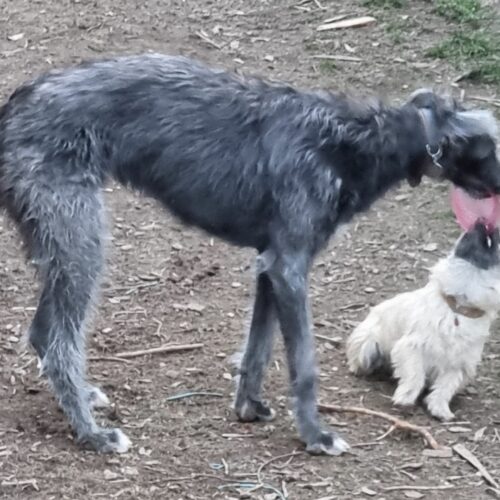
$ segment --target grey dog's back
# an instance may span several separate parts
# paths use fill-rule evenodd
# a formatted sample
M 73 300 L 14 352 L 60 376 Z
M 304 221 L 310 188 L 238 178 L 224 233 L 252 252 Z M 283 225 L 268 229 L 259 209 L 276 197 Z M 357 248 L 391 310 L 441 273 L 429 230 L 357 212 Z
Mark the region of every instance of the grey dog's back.
M 162 201 L 178 216 L 234 243 L 261 248 L 267 246 L 267 224 L 273 216 L 270 212 L 271 198 L 279 197 L 280 185 L 283 181 L 283 157 L 306 147 L 304 133 L 283 135 L 301 140 L 294 144 L 278 140 L 279 130 L 291 127 L 302 128 L 296 108 L 304 105 L 304 94 L 294 102 L 298 92 L 284 85 L 274 85 L 255 79 L 241 78 L 234 74 L 212 69 L 182 57 L 143 55 L 100 61 L 70 69 L 50 72 L 20 88 L 11 98 L 3 110 L 0 125 L 4 188 L 35 176 L 39 186 L 70 182 L 101 186 L 109 175 Z M 321 106 L 323 98 L 310 93 L 308 100 Z M 24 168 L 23 173 L 9 171 L 9 165 Z M 37 165 L 46 167 L 50 157 L 50 172 L 43 172 Z M 286 167 L 294 170 L 295 158 Z M 45 160 L 36 157 L 41 150 Z M 15 161 L 23 154 L 23 162 Z M 313 141 L 321 140 L 316 133 Z

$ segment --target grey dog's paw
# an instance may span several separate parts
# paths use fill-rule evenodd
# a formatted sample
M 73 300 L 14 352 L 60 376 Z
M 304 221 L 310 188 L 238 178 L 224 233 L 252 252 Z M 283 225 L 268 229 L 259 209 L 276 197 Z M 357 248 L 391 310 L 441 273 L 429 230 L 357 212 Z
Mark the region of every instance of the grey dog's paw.
M 95 432 L 84 435 L 79 437 L 78 442 L 84 446 L 94 450 L 100 453 L 123 453 L 127 452 L 131 445 L 131 441 L 120 429 L 116 428 L 114 429 L 99 429 Z
M 236 406 L 235 410 L 239 420 L 244 422 L 261 421 L 272 421 L 276 415 L 275 411 L 266 404 L 261 401 L 255 401 L 250 399 L 246 399 L 246 400 Z
M 313 455 L 323 454 L 335 456 L 340 455 L 349 449 L 350 447 L 346 441 L 334 432 L 328 431 L 321 431 L 316 437 L 306 444 L 306 451 Z

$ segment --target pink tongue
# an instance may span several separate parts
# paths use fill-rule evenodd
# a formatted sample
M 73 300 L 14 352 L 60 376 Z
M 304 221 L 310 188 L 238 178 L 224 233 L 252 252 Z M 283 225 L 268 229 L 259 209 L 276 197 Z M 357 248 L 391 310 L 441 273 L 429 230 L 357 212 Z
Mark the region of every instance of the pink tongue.
M 471 230 L 477 221 L 481 221 L 491 230 L 499 226 L 500 220 L 500 204 L 499 197 L 495 196 L 482 199 L 477 199 L 473 198 L 460 188 L 454 187 L 451 196 L 451 204 L 458 223 L 466 231 Z

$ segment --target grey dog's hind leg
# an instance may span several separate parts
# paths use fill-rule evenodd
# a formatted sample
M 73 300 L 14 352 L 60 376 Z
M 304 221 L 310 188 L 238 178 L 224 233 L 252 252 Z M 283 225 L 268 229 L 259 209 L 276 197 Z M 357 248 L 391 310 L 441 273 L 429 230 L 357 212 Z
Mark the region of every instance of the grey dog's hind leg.
M 274 416 L 274 411 L 261 401 L 261 388 L 265 370 L 271 359 L 273 344 L 273 335 L 277 320 L 271 281 L 266 273 L 259 273 L 257 277 L 257 287 L 250 329 L 241 363 L 239 380 L 235 402 L 235 409 L 239 419 L 243 421 L 264 420 L 272 420 Z
M 118 429 L 105 429 L 98 426 L 94 419 L 91 409 L 96 403 L 97 390 L 88 385 L 85 378 L 85 320 L 102 267 L 103 257 L 101 236 L 102 230 L 101 214 L 102 210 L 100 199 L 94 190 L 79 186 L 63 199 L 51 192 L 38 191 L 36 198 L 30 200 L 29 217 L 25 217 L 24 223 L 29 226 L 29 245 L 31 253 L 38 266 L 44 285 L 39 305 L 30 329 L 29 337 L 42 362 L 42 373 L 47 376 L 61 407 L 72 425 L 78 441 L 100 452 L 125 452 L 130 444 L 128 438 Z M 22 233 L 28 234 L 26 226 Z

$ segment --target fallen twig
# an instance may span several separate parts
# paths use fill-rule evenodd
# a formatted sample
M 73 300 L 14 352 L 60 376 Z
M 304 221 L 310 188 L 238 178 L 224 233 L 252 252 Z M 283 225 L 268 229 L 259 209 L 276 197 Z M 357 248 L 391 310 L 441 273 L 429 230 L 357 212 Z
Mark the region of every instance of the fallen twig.
M 362 62 L 362 59 L 358 57 L 345 55 L 337 55 L 321 54 L 317 54 L 319 55 L 314 55 L 310 56 L 311 59 L 328 60 L 340 61 L 353 62 Z M 353 279 L 349 279 L 350 282 Z
M 204 31 L 200 30 L 195 33 L 199 38 L 209 45 L 210 45 L 219 50 L 223 47 L 219 44 L 213 41 Z
M 457 454 L 471 464 L 480 474 L 486 481 L 488 483 L 496 489 L 499 489 L 499 485 L 492 477 L 486 469 L 472 452 L 466 448 L 463 444 L 457 444 L 452 448 Z
M 398 429 L 417 433 L 421 435 L 432 449 L 440 449 L 442 448 L 428 430 L 424 428 L 386 413 L 368 409 L 361 407 L 319 404 L 318 407 L 319 411 L 327 413 L 357 413 L 377 417 L 389 421 L 395 429 Z
M 27 480 L 2 480 L 0 484 L 0 486 L 4 487 L 11 486 L 17 487 L 20 486 L 30 486 L 38 492 L 39 488 L 35 479 L 31 479 Z
M 339 338 L 335 338 L 322 335 L 318 334 L 315 334 L 315 338 L 325 341 L 332 343 L 330 344 L 338 345 L 341 343 L 341 339 Z
M 87 357 L 88 362 L 89 361 L 102 361 L 115 362 L 126 363 L 128 364 L 133 363 L 130 360 L 116 357 L 112 356 L 91 356 Z
M 131 351 L 118 353 L 114 355 L 115 358 L 128 359 L 150 354 L 169 353 L 191 350 L 202 348 L 205 345 L 201 343 L 196 343 L 192 344 L 170 344 L 161 346 L 154 348 L 143 350 Z
M 166 401 L 175 401 L 191 397 L 199 396 L 203 396 L 216 397 L 220 398 L 224 396 L 222 393 L 213 392 L 205 391 L 195 391 L 193 392 L 188 392 L 175 395 L 166 398 Z
M 424 486 L 408 485 L 401 486 L 397 486 L 383 487 L 382 489 L 385 491 L 402 491 L 409 490 L 422 491 L 443 490 L 447 490 L 452 489 L 457 487 L 453 485 L 450 485 Z
M 262 476 L 261 476 L 263 469 L 271 463 L 275 461 L 280 460 L 286 458 L 292 458 L 299 455 L 303 454 L 303 452 L 294 451 L 294 452 L 282 455 L 276 456 L 262 463 L 259 467 L 257 471 L 257 477 L 258 481 L 260 484 L 264 484 L 262 480 Z
M 496 107 L 500 107 L 500 100 L 498 99 L 491 98 L 479 96 L 471 95 L 470 95 L 466 98 L 473 100 L 484 102 Z

